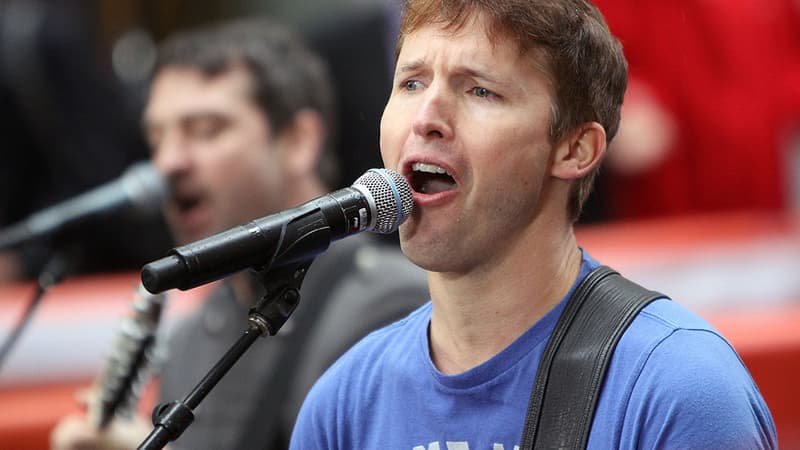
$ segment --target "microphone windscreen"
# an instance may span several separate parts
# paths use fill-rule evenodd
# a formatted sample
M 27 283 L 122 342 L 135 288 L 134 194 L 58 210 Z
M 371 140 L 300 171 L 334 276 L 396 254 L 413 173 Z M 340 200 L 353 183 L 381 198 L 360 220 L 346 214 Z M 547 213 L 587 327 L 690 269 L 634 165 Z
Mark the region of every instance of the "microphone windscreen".
M 371 197 L 375 204 L 375 219 L 371 231 L 383 234 L 393 233 L 411 214 L 413 209 L 413 198 L 410 186 L 404 177 L 397 172 L 387 169 L 370 169 L 353 183 L 352 187 L 356 188 L 363 192 L 366 190 Z
M 127 198 L 131 205 L 133 212 L 142 216 L 148 216 L 159 211 L 167 195 L 167 189 L 165 180 L 150 162 L 142 161 L 133 164 L 124 172 L 120 179 L 120 184 Z

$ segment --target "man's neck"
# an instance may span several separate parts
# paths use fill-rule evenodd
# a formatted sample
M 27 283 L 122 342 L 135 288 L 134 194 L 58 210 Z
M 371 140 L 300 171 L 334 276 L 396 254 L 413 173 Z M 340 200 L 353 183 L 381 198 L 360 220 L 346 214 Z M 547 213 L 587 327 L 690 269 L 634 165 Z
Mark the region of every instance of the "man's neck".
M 430 329 L 430 344 L 433 361 L 439 370 L 448 374 L 461 373 L 489 360 L 509 345 L 552 309 L 566 295 L 579 273 L 582 257 L 571 230 L 544 243 L 539 239 L 529 245 L 518 245 L 498 264 L 481 272 L 457 276 L 435 273 L 428 274 L 434 309 Z
M 235 301 L 244 307 L 249 308 L 255 305 L 255 303 L 261 298 L 258 298 L 254 288 L 252 274 L 245 271 L 231 276 L 229 282 Z

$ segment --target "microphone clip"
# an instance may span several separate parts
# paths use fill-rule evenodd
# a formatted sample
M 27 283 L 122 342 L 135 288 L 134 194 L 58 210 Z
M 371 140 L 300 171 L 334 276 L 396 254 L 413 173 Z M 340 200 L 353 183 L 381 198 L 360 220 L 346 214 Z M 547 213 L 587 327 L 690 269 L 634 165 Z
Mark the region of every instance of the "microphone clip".
M 255 326 L 260 331 L 262 336 L 274 336 L 287 321 L 300 302 L 300 288 L 307 272 L 315 258 L 310 258 L 302 261 L 272 270 L 257 270 L 260 279 L 264 286 L 266 293 L 256 305 L 250 309 L 248 320 L 251 326 Z

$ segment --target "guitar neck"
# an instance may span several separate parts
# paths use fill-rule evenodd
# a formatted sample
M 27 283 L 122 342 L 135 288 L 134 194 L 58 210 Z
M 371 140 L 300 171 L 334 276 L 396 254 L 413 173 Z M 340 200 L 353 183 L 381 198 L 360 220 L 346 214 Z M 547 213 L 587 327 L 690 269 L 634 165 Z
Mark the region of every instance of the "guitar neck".
M 165 294 L 151 294 L 139 284 L 132 306 L 131 313 L 122 320 L 120 328 L 97 382 L 97 393 L 89 405 L 89 416 L 96 428 L 101 429 L 105 428 L 115 416 L 128 417 L 134 414 L 143 388 L 150 376 L 150 370 L 155 357 L 156 334 L 165 300 Z

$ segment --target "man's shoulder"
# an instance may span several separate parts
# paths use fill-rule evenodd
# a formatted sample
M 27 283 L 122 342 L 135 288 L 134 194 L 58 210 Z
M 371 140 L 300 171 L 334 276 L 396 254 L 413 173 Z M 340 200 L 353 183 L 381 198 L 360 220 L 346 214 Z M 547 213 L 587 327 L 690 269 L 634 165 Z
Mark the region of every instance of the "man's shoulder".
M 381 317 L 400 318 L 429 300 L 426 272 L 410 262 L 395 244 L 380 241 L 368 236 L 362 239 L 356 239 L 351 242 L 339 242 L 337 248 L 331 247 L 331 259 L 326 262 L 328 269 L 334 265 L 338 268 L 339 276 L 329 284 L 327 292 L 329 308 L 346 308 L 361 314 L 361 319 L 368 322 L 370 317 L 376 317 L 379 325 L 389 324 Z M 368 327 L 375 330 L 374 323 Z M 327 270 L 322 265 L 319 270 Z
M 308 276 L 316 276 L 314 292 L 325 298 L 316 311 L 316 318 L 303 347 L 301 364 L 294 375 L 291 400 L 288 407 L 291 412 L 290 417 L 294 417 L 307 392 L 318 378 L 336 361 L 337 369 L 332 368 L 328 372 L 354 370 L 359 363 L 381 348 L 380 342 L 387 342 L 394 338 L 409 338 L 399 331 L 429 298 L 425 273 L 407 260 L 396 245 L 381 243 L 369 237 L 353 236 L 352 238 L 334 243 L 329 250 L 327 261 L 320 259 L 320 265 L 311 268 Z M 328 380 L 335 377 L 327 374 Z M 331 385 L 329 380 L 322 385 Z
M 757 388 L 742 360 L 724 336 L 700 316 L 674 301 L 660 298 L 647 306 L 636 318 L 623 335 L 615 351 L 606 381 L 607 387 L 616 391 L 620 398 L 629 398 L 633 404 L 652 404 L 673 405 L 677 402 L 683 402 L 681 409 L 685 410 L 699 398 L 706 398 L 706 408 L 744 401 L 740 406 L 744 407 L 749 400 L 760 398 Z M 742 392 L 752 392 L 752 396 L 742 396 Z
M 688 360 L 696 360 L 700 363 L 725 360 L 729 366 L 742 369 L 743 365 L 730 344 L 721 333 L 699 315 L 675 301 L 665 298 L 661 298 L 654 301 L 645 307 L 634 320 L 623 335 L 615 352 L 615 357 L 640 366 L 658 364 L 668 365 L 673 363 L 685 365 Z M 677 353 L 674 349 L 680 349 Z
M 740 433 L 743 439 L 761 436 L 765 440 L 751 443 L 757 448 L 774 437 L 774 426 L 768 410 L 753 380 L 741 359 L 727 340 L 703 318 L 676 302 L 666 299 L 659 299 L 650 304 L 639 314 L 625 333 L 617 346 L 606 378 L 604 408 L 616 409 L 627 418 L 622 421 L 627 427 L 642 428 L 621 433 L 624 442 L 625 436 L 638 436 L 658 448 L 666 442 L 703 443 L 702 448 L 738 448 L 725 439 Z M 597 415 L 618 416 L 605 409 Z
M 356 385 L 360 384 L 359 380 L 363 381 L 378 373 L 393 370 L 386 365 L 392 365 L 398 361 L 407 361 L 409 357 L 417 357 L 424 349 L 427 324 L 430 319 L 431 307 L 430 303 L 426 303 L 406 316 L 387 325 L 369 332 L 345 352 L 331 367 L 327 376 L 346 382 L 352 382 Z M 398 370 L 407 370 L 406 366 L 399 366 Z
M 334 243 L 330 249 L 330 258 L 340 264 L 348 264 L 350 268 L 349 275 L 362 278 L 361 283 L 380 284 L 393 284 L 410 282 L 417 283 L 426 283 L 425 271 L 411 263 L 401 251 L 398 244 L 387 239 L 380 239 L 368 234 L 361 234 L 350 239 Z
M 700 315 L 676 301 L 664 297 L 651 302 L 639 313 L 623 336 L 620 344 L 623 348 L 634 347 L 649 351 L 656 347 L 666 340 L 677 339 L 690 341 L 696 339 L 704 340 L 709 339 L 715 342 L 720 346 L 733 350 L 722 334 Z M 701 348 L 696 350 L 701 351 L 705 349 Z
M 179 341 L 183 345 L 197 345 L 198 336 L 209 335 L 203 331 L 208 329 L 209 316 L 218 317 L 217 324 L 234 325 L 233 320 L 237 313 L 247 312 L 236 305 L 231 295 L 231 290 L 223 283 L 219 283 L 210 289 L 194 308 L 181 314 L 178 318 L 161 329 L 162 338 L 166 337 L 173 345 Z M 173 302 L 174 296 L 169 294 L 166 299 L 169 303 Z M 246 325 L 246 316 L 238 323 Z M 237 328 L 237 334 L 242 328 Z
M 430 302 L 403 318 L 381 328 L 370 332 L 342 354 L 336 361 L 321 374 L 313 385 L 308 384 L 303 391 L 310 390 L 303 407 L 316 414 L 341 408 L 348 409 L 365 398 L 370 398 L 384 387 L 388 379 L 396 380 L 401 374 L 405 376 L 409 370 L 409 361 L 416 361 L 424 351 L 424 330 L 430 315 Z

